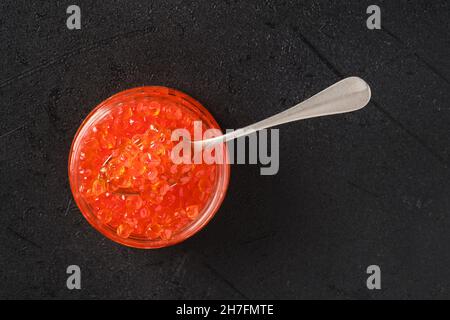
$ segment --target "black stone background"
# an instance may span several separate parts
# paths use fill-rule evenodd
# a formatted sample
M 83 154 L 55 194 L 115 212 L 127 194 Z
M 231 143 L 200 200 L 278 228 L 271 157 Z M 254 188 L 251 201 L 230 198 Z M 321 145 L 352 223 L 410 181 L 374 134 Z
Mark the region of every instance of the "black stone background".
M 127 298 L 160 299 L 247 298 L 251 299 L 350 298 L 367 299 L 390 298 L 450 298 L 450 92 L 450 3 L 443 1 L 223 1 L 2 1 L 0 8 L 0 298 Z M 338 80 L 354 74 L 368 80 L 373 90 L 373 101 L 360 112 L 284 125 L 280 129 L 280 172 L 274 176 L 260 176 L 258 165 L 233 166 L 228 195 L 217 215 L 203 231 L 180 245 L 160 250 L 147 251 L 123 247 L 104 238 L 86 222 L 72 200 L 67 174 L 67 159 L 71 140 L 83 118 L 102 100 L 122 90 L 143 85 L 166 85 L 186 92 L 202 102 L 224 128 L 236 128 L 274 114 L 310 96 Z M 66 6 L 75 3 L 82 8 L 82 31 L 69 31 L 66 27 Z M 382 291 L 369 291 L 366 287 L 366 268 L 373 263 L 382 267 Z M 66 287 L 66 268 L 73 263 L 82 269 L 82 290 L 69 291 Z M 382 30 L 366 29 L 366 8 L 373 3 L 382 7 Z

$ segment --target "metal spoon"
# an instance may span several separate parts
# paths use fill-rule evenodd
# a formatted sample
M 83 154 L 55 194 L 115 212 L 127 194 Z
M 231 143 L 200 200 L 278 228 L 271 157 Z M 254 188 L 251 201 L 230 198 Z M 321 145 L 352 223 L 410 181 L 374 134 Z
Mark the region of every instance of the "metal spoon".
M 194 154 L 200 151 L 204 148 L 209 147 L 241 137 L 245 136 L 260 130 L 286 123 L 310 118 L 343 113 L 355 111 L 366 106 L 370 99 L 371 95 L 371 91 L 369 86 L 363 79 L 356 77 L 349 77 L 334 84 L 308 99 L 284 111 L 263 120 L 224 135 L 222 135 L 209 139 L 192 141 L 187 139 L 183 141 L 189 144 L 190 147 L 194 149 Z M 140 193 L 136 190 L 130 189 L 121 189 L 114 192 L 126 195 L 136 195 Z M 107 162 L 112 158 L 110 157 Z
M 358 77 L 349 77 L 336 83 L 304 101 L 284 111 L 258 122 L 223 135 L 203 140 L 189 141 L 193 144 L 194 150 L 201 150 L 206 147 L 211 147 L 217 144 L 248 135 L 257 131 L 290 122 L 316 117 L 351 112 L 362 108 L 367 105 L 371 97 L 371 91 L 369 86 L 365 81 Z

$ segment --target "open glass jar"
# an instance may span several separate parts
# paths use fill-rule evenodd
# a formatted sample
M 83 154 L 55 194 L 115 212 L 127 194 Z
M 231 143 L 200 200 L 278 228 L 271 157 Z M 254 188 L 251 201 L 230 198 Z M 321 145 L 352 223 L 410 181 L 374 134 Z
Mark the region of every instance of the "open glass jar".
M 121 92 L 109 98 L 96 107 L 83 122 L 76 133 L 71 147 L 68 166 L 71 189 L 77 205 L 88 222 L 103 235 L 123 245 L 139 248 L 161 248 L 178 243 L 190 237 L 204 227 L 214 215 L 222 203 L 228 186 L 230 170 L 228 160 L 213 164 L 199 163 L 185 163 L 177 164 L 172 161 L 170 154 L 177 141 L 172 141 L 171 134 L 175 129 L 185 129 L 192 135 L 195 121 L 200 121 L 203 130 L 214 128 L 220 129 L 217 123 L 209 112 L 198 102 L 184 93 L 164 87 L 140 87 Z M 221 145 L 224 158 L 228 159 L 227 147 L 225 144 Z

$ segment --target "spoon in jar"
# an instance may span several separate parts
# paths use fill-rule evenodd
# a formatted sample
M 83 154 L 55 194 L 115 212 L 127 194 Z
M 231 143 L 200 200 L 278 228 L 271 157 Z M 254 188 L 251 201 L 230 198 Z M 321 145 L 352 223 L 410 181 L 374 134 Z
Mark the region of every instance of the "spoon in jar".
M 371 97 L 371 91 L 369 86 L 365 81 L 358 77 L 349 77 L 334 84 L 306 100 L 288 109 L 263 120 L 220 136 L 202 140 L 189 141 L 195 150 L 201 150 L 206 147 L 211 147 L 220 143 L 226 142 L 268 128 L 295 121 L 311 118 L 355 111 L 360 109 L 367 105 Z

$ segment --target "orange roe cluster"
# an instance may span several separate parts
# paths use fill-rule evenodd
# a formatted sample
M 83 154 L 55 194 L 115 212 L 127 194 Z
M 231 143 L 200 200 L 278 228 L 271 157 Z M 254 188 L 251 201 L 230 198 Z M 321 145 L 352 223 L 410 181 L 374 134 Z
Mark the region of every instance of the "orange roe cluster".
M 211 197 L 216 184 L 216 165 L 200 164 L 173 164 L 170 154 L 172 149 L 179 141 L 171 141 L 172 130 L 179 128 L 187 129 L 193 137 L 193 122 L 201 120 L 194 113 L 178 103 L 164 97 L 141 97 L 125 103 L 116 105 L 104 116 L 92 125 L 82 139 L 79 156 L 78 179 L 80 193 L 100 222 L 113 228 L 119 237 L 126 238 L 132 236 L 155 240 L 170 240 L 174 235 L 197 219 Z

